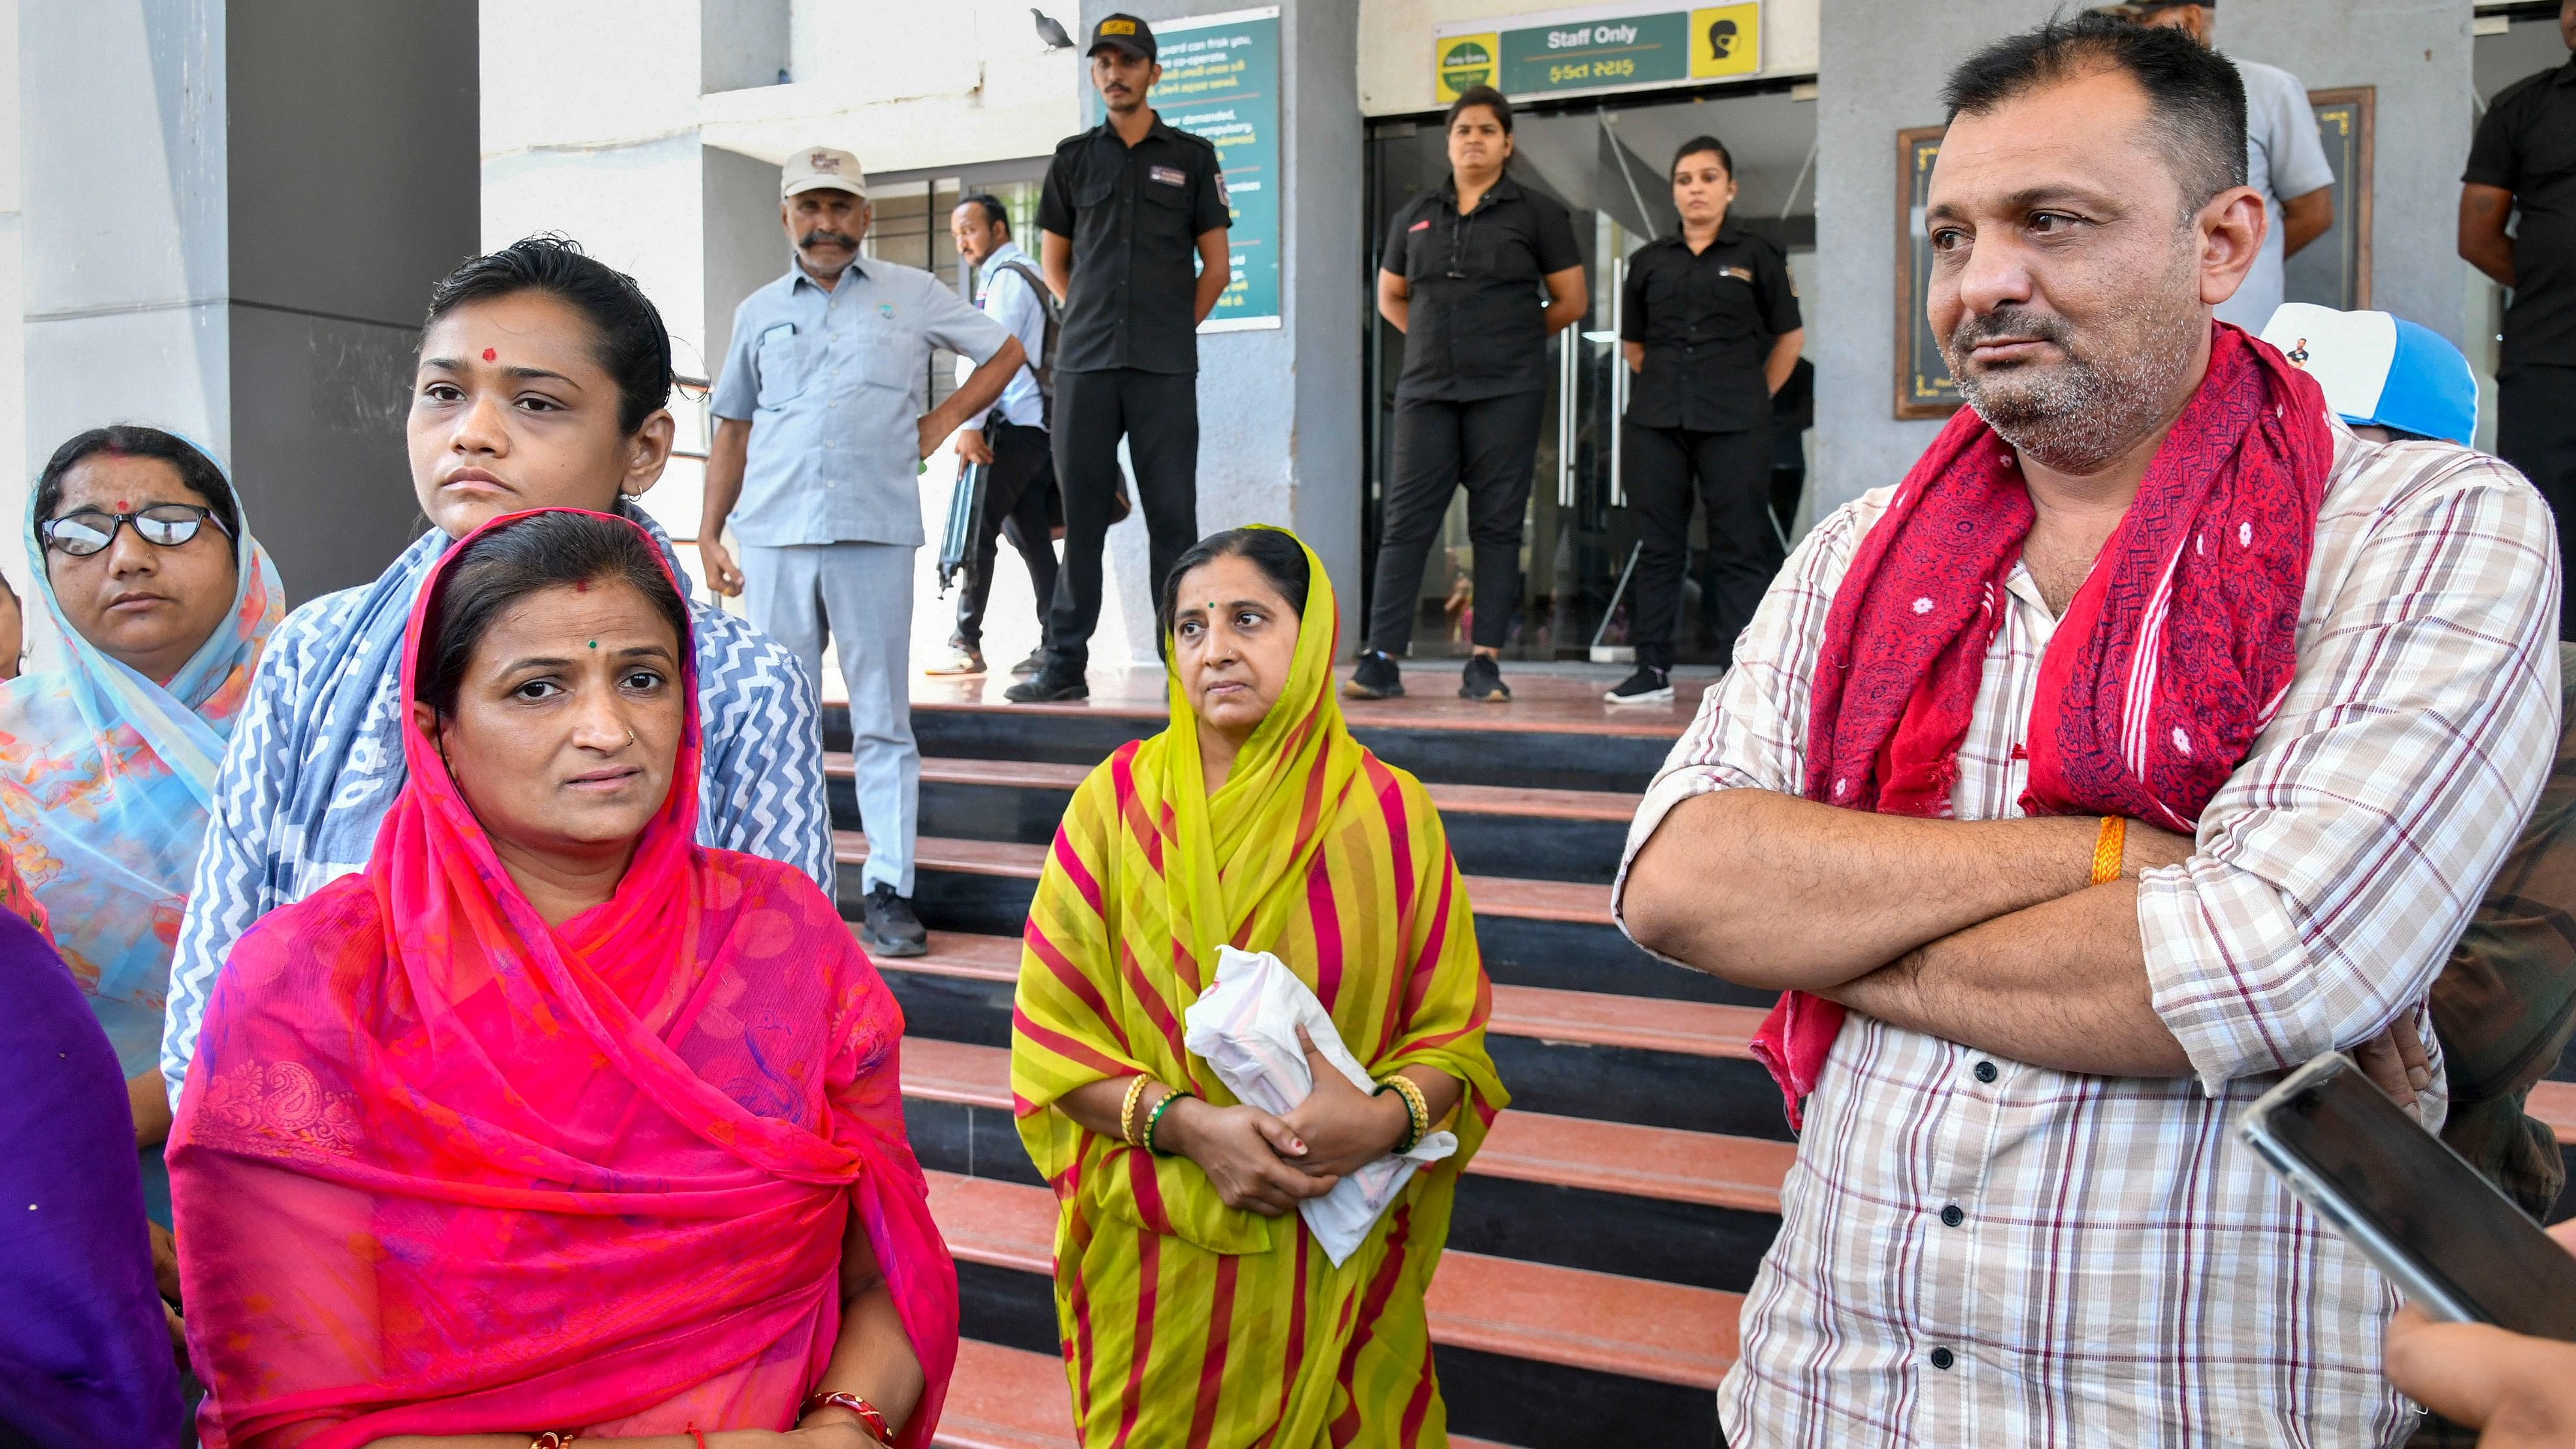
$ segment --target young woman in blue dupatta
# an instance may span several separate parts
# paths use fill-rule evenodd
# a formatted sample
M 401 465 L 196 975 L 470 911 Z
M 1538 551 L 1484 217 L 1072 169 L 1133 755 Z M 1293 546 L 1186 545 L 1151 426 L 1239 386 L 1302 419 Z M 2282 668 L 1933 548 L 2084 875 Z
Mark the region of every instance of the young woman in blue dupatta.
M 59 950 L 113 1044 L 128 1085 L 147 1198 L 158 1220 L 168 1221 L 167 1186 L 158 1155 L 172 1119 L 156 1068 L 173 944 L 198 856 L 219 763 L 261 651 L 283 614 L 281 584 L 220 467 L 195 445 L 162 430 L 131 425 L 87 430 L 59 446 L 38 478 L 24 527 L 34 595 L 61 639 L 64 665 L 0 684 L 0 820 L 14 864 L 48 917 Z
M 673 448 L 671 345 L 659 313 L 634 282 L 562 240 L 538 236 L 466 262 L 433 291 L 405 425 L 413 490 L 430 529 L 371 584 L 309 601 L 285 621 L 264 658 L 217 780 L 210 826 L 177 947 L 161 1061 L 173 1102 L 190 1064 L 209 994 L 234 943 L 267 911 L 302 899 L 368 862 L 379 828 L 406 781 L 398 649 L 415 596 L 452 544 L 500 514 L 556 506 L 619 514 L 638 524 L 670 558 L 670 542 L 634 501 L 659 479 Z M 815 692 L 791 654 L 739 617 L 692 599 L 692 638 L 703 723 L 698 843 L 787 863 L 832 892 L 834 871 Z

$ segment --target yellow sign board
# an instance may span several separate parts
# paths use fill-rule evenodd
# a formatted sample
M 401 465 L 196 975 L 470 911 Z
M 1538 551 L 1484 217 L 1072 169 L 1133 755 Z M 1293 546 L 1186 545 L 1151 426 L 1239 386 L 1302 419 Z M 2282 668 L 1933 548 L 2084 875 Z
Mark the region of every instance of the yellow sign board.
M 1694 8 L 1690 14 L 1690 77 L 1700 79 L 1759 74 L 1761 67 L 1760 42 L 1760 3 L 1754 2 Z
M 1441 103 L 1454 102 L 1463 91 L 1479 85 L 1495 85 L 1501 42 L 1499 31 L 1443 37 L 1437 43 L 1435 92 Z

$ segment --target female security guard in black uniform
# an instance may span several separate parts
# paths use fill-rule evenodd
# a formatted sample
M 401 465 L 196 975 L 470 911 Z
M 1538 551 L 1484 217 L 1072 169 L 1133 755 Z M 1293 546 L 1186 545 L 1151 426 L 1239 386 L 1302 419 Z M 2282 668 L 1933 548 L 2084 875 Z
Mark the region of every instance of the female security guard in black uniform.
M 1447 113 L 1447 147 L 1453 175 L 1439 190 L 1414 199 L 1395 217 L 1378 274 L 1378 311 L 1407 338 L 1393 421 L 1393 474 L 1387 487 L 1366 644 L 1346 694 L 1379 699 L 1404 693 L 1395 657 L 1410 647 L 1425 561 L 1455 488 L 1466 486 L 1474 557 L 1474 650 L 1463 672 L 1462 697 L 1500 702 L 1510 698 L 1496 662 L 1520 592 L 1519 550 L 1547 384 L 1545 339 L 1582 316 L 1589 305 L 1581 257 L 1565 207 L 1517 184 L 1504 167 L 1512 152 L 1510 104 L 1497 92 L 1481 85 L 1464 92 Z
M 1624 485 L 1642 542 L 1634 577 L 1633 630 L 1638 669 L 1604 697 L 1613 703 L 1668 703 L 1681 581 L 1687 559 L 1693 476 L 1706 507 L 1718 631 L 1728 647 L 1752 616 L 1771 575 L 1771 526 L 1765 514 L 1773 465 L 1772 399 L 1797 363 L 1803 335 L 1798 304 L 1783 257 L 1770 243 L 1728 223 L 1726 213 L 1736 193 L 1730 154 L 1719 140 L 1702 135 L 1684 143 L 1675 157 L 1671 181 L 1682 234 L 1642 247 L 1632 258 L 1623 296 L 1621 348 L 1635 376 L 1625 420 Z

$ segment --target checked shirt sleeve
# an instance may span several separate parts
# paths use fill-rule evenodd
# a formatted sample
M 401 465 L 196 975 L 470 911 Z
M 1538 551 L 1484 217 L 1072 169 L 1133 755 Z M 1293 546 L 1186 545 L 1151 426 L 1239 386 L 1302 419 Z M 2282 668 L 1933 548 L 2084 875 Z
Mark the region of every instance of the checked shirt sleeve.
M 2202 814 L 2196 855 L 2182 865 L 2145 873 L 2137 901 L 2153 1009 L 2184 1048 L 2205 1091 L 2215 1096 L 2229 1080 L 2292 1068 L 2321 1052 L 2365 1042 L 2422 1001 L 2538 796 L 2556 750 L 2560 722 L 2556 642 L 2560 570 L 2550 512 L 2534 490 L 2495 460 L 2453 449 L 2393 448 L 2362 468 L 2412 472 L 2393 486 L 2340 486 L 2377 512 L 2341 579 L 2330 608 L 2305 641 L 2296 678 L 2276 720 Z
M 1803 787 L 1806 728 L 1814 665 L 1833 598 L 1858 542 L 1884 505 L 1885 494 L 1875 494 L 1847 505 L 1817 525 L 1792 553 L 1734 648 L 1732 669 L 1703 695 L 1698 713 L 1647 790 L 1631 826 L 1613 892 L 1613 912 L 1624 933 L 1624 882 L 1635 856 L 1673 809 L 1693 797 L 1723 789 L 1750 788 L 1797 794 Z

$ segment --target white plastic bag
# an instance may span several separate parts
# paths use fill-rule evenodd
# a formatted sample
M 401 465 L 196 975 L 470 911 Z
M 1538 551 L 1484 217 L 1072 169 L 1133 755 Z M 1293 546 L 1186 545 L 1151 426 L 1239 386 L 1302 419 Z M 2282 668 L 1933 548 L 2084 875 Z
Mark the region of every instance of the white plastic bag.
M 1373 1092 L 1376 1084 L 1346 1048 L 1330 1018 L 1313 992 L 1273 955 L 1221 946 L 1215 980 L 1184 1013 L 1186 1048 L 1206 1061 L 1240 1101 L 1274 1115 L 1285 1115 L 1308 1096 L 1314 1085 L 1295 1029 L 1302 1024 L 1324 1057 L 1362 1092 Z M 1382 1157 L 1343 1177 L 1329 1194 L 1300 1202 L 1300 1214 L 1336 1266 L 1347 1260 L 1419 1166 L 1451 1156 L 1458 1144 L 1453 1133 L 1431 1132 L 1407 1154 Z

